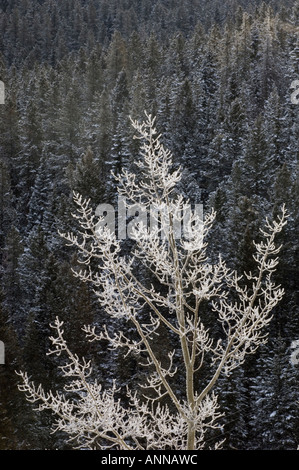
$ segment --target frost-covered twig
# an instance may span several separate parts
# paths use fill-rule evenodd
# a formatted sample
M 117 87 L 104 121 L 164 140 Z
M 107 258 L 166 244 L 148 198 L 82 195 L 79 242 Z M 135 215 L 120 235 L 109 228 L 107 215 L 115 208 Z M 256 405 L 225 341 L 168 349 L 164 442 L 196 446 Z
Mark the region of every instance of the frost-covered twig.
M 91 284 L 101 305 L 112 319 L 121 319 L 133 326 L 138 338 L 131 338 L 127 332 L 121 331 L 110 334 L 108 324 L 98 333 L 95 326 L 87 325 L 83 327 L 89 341 L 108 341 L 112 349 L 123 348 L 125 355 L 132 353 L 140 357 L 140 363 L 149 368 L 147 380 L 141 384 L 141 397 L 133 390 L 128 390 L 129 405 L 124 406 L 117 396 L 116 384 L 106 390 L 90 377 L 90 364 L 71 353 L 63 337 L 62 323 L 57 319 L 54 325 L 58 336 L 52 337 L 53 353 L 66 356 L 67 362 L 61 368 L 63 374 L 69 381 L 63 393 L 44 392 L 42 385 L 36 388 L 24 372 L 20 373 L 24 383 L 19 386 L 31 402 L 40 402 L 39 409 L 51 409 L 57 416 L 56 429 L 64 431 L 81 446 L 96 448 L 139 449 L 199 449 L 205 446 L 206 429 L 217 427 L 221 415 L 213 388 L 221 373 L 227 374 L 244 362 L 246 355 L 254 353 L 267 339 L 267 326 L 270 322 L 273 309 L 283 296 L 283 289 L 275 284 L 272 278 L 278 262 L 279 249 L 275 244 L 275 237 L 285 226 L 287 215 L 283 206 L 281 215 L 274 222 L 267 221 L 262 232 L 263 240 L 255 244 L 257 273 L 237 273 L 228 269 L 221 255 L 215 264 L 209 262 L 207 236 L 216 216 L 213 210 L 202 220 L 197 213 L 190 213 L 184 236 L 178 239 L 176 229 L 184 220 L 184 210 L 188 202 L 177 192 L 176 187 L 181 177 L 180 169 L 172 171 L 172 154 L 165 149 L 155 128 L 155 119 L 146 114 L 146 120 L 141 124 L 131 121 L 142 143 L 141 158 L 137 163 L 138 176 L 124 169 L 117 177 L 120 195 L 125 196 L 129 204 L 143 203 L 146 207 L 158 208 L 153 214 L 155 226 L 152 230 L 140 222 L 131 229 L 136 245 L 129 258 L 122 255 L 121 242 L 107 227 L 100 227 L 88 201 L 77 194 L 73 194 L 78 210 L 75 216 L 80 228 L 77 234 L 61 234 L 65 241 L 77 249 L 83 268 L 73 273 L 83 281 Z M 208 301 L 213 314 L 222 327 L 223 335 L 220 339 L 212 336 L 201 314 L 201 306 Z M 170 350 L 165 350 L 162 364 L 155 340 L 162 325 L 170 332 Z M 202 389 L 195 381 L 195 375 L 202 367 L 208 356 L 211 367 L 211 377 Z M 145 285 L 135 269 L 141 262 L 156 281 Z M 184 393 L 174 388 L 172 379 L 178 375 L 184 386 Z M 96 260 L 97 270 L 92 267 L 91 260 Z

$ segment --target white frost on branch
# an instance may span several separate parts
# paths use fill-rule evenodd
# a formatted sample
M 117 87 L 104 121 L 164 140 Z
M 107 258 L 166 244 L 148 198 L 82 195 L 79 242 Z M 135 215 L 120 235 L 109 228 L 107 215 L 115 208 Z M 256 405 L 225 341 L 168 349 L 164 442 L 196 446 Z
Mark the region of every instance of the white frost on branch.
M 65 355 L 67 361 L 60 369 L 68 381 L 62 393 L 45 392 L 40 384 L 37 388 L 24 372 L 20 372 L 23 382 L 19 387 L 26 394 L 29 401 L 38 403 L 38 410 L 51 409 L 56 416 L 56 429 L 67 433 L 78 447 L 125 449 L 200 449 L 205 447 L 205 433 L 209 429 L 218 427 L 221 415 L 213 388 L 221 373 L 228 374 L 245 361 L 246 354 L 252 354 L 267 338 L 267 328 L 274 308 L 283 296 L 283 289 L 275 284 L 272 277 L 278 262 L 277 254 L 280 248 L 275 246 L 275 237 L 284 227 L 287 217 L 285 207 L 276 221 L 267 221 L 261 233 L 262 240 L 255 243 L 256 273 L 239 274 L 228 269 L 221 255 L 216 263 L 212 264 L 207 255 L 207 236 L 215 218 L 213 210 L 202 221 L 196 213 L 191 213 L 184 238 L 177 239 L 175 230 L 183 221 L 184 206 L 188 203 L 175 189 L 181 177 L 180 169 L 172 171 L 172 155 L 163 146 L 155 128 L 155 119 L 146 114 L 146 120 L 142 124 L 132 121 L 138 139 L 142 141 L 141 158 L 137 163 L 139 176 L 126 170 L 116 177 L 120 194 L 133 205 L 142 203 L 147 207 L 163 208 L 163 217 L 154 214 L 161 227 L 150 230 L 140 222 L 131 228 L 136 244 L 129 258 L 122 255 L 121 243 L 107 227 L 100 227 L 88 201 L 77 194 L 73 196 L 78 209 L 75 215 L 80 228 L 76 234 L 68 233 L 61 234 L 68 244 L 75 247 L 79 253 L 82 269 L 73 273 L 83 281 L 91 284 L 101 305 L 112 319 L 123 319 L 134 327 L 138 339 L 130 337 L 129 332 L 119 331 L 111 334 L 106 324 L 99 333 L 91 324 L 83 327 L 88 341 L 108 341 L 112 349 L 122 348 L 126 354 L 140 355 L 140 364 L 148 368 L 147 381 L 140 384 L 141 393 L 128 389 L 126 407 L 119 398 L 116 383 L 109 389 L 91 379 L 90 363 L 80 359 L 69 350 L 63 335 L 63 323 L 57 318 L 53 326 L 57 334 L 51 338 L 53 347 L 51 354 Z M 201 306 L 208 301 L 212 312 L 222 329 L 221 337 L 213 337 L 202 318 Z M 176 338 L 176 349 L 165 350 L 162 365 L 156 340 L 162 324 L 168 330 L 172 339 Z M 206 360 L 210 366 L 210 377 L 203 389 L 195 379 Z M 142 282 L 135 266 L 141 263 L 156 280 L 155 285 Z M 171 380 L 178 375 L 184 386 L 184 393 L 179 395 Z M 91 267 L 91 260 L 96 260 L 97 270 Z

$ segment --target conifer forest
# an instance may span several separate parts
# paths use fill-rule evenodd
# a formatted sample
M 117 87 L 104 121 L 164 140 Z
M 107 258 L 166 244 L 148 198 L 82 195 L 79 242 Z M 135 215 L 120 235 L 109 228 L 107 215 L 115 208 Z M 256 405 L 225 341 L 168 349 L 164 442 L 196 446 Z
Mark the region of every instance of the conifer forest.
M 0 0 L 0 83 L 3 87 L 0 109 L 0 450 L 64 450 L 107 447 L 140 448 L 152 447 L 150 431 L 141 424 L 162 419 L 178 409 L 177 429 L 188 429 L 188 449 L 194 449 L 198 425 L 198 448 L 233 450 L 297 450 L 299 446 L 299 306 L 298 302 L 299 236 L 299 0 Z M 144 236 L 141 243 L 145 256 L 135 257 L 134 278 L 127 279 L 135 241 L 129 237 L 121 241 L 122 262 L 114 282 L 128 285 L 121 295 L 112 289 L 108 261 L 88 255 L 87 249 L 71 233 L 88 241 L 92 255 L 96 241 L 85 234 L 92 226 L 87 217 L 102 203 L 118 209 L 118 189 L 126 178 L 125 194 L 137 195 L 136 182 L 143 167 L 139 163 L 142 141 L 136 134 L 149 137 L 141 123 L 152 118 L 162 144 L 153 143 L 152 157 L 164 155 L 160 170 L 153 166 L 156 180 L 163 171 L 166 193 L 176 178 L 178 195 L 203 208 L 203 215 L 215 214 L 207 232 L 206 262 L 200 255 L 187 257 L 199 279 L 196 283 L 188 270 L 188 283 L 198 287 L 179 304 L 190 313 L 176 323 L 174 313 L 178 300 L 171 289 L 171 259 L 156 247 Z M 84 397 L 96 389 L 77 385 L 64 389 L 65 378 L 73 373 L 82 379 L 90 360 L 89 380 L 113 391 L 120 407 L 110 404 L 113 392 L 102 392 L 104 413 L 94 421 L 92 403 L 84 419 L 93 421 L 81 440 L 78 417 L 58 425 L 54 410 L 61 406 L 48 392 L 66 391 L 65 413 L 75 413 Z M 195 389 L 209 391 L 201 403 L 194 433 L 190 432 L 191 408 L 184 408 L 186 375 L 180 365 L 181 355 L 186 363 L 193 346 L 200 350 L 202 362 L 194 374 Z M 255 254 L 266 221 L 279 220 L 282 206 L 287 213 L 287 223 L 278 227 L 275 242 L 279 252 L 269 244 L 269 250 L 279 262 L 262 262 L 265 245 Z M 231 354 L 226 369 L 209 382 L 221 353 L 221 342 L 239 324 L 244 335 Z M 148 384 L 147 396 L 157 393 L 165 407 L 153 399 L 150 416 L 143 408 L 139 382 Z M 241 295 L 251 300 L 252 322 L 247 324 L 237 304 Z M 164 449 L 185 446 L 169 427 L 170 437 L 163 435 Z M 230 293 L 218 294 L 222 277 L 236 290 L 229 305 Z M 270 273 L 263 288 L 256 274 L 257 262 Z M 28 383 L 32 381 L 45 406 L 38 410 Z M 253 278 L 262 290 L 251 298 L 246 287 Z M 82 265 L 82 252 L 88 259 L 90 274 L 77 274 Z M 239 285 L 228 271 L 247 274 Z M 70 351 L 74 354 L 68 366 L 64 365 L 63 353 Z M 124 412 L 135 404 L 138 411 L 131 419 Z M 172 179 L 166 175 L 170 154 L 174 173 Z M 147 271 L 141 261 L 150 256 L 152 269 Z M 272 309 L 268 320 L 265 316 L 264 298 Z M 191 319 L 199 315 L 198 330 L 192 329 Z M 96 290 L 106 283 L 111 287 L 102 295 Z M 200 272 L 199 263 L 216 266 L 214 273 L 207 266 Z M 118 302 L 128 303 L 127 318 Z M 110 253 L 118 254 L 116 244 L 111 242 Z M 73 217 L 79 207 L 85 218 Z M 145 180 L 141 179 L 141 190 L 149 189 Z M 120 310 L 114 316 L 109 314 L 112 307 Z M 146 365 L 145 345 L 151 361 Z M 148 373 L 154 367 L 160 378 Z M 153 321 L 150 307 L 159 316 Z M 177 348 L 177 332 L 183 353 Z M 215 350 L 207 336 L 215 338 Z M 59 336 L 55 343 L 53 324 Z M 55 344 L 57 354 L 48 354 Z M 87 362 L 79 367 L 77 357 Z M 63 323 L 64 339 L 59 335 Z M 258 321 L 264 321 L 262 333 Z

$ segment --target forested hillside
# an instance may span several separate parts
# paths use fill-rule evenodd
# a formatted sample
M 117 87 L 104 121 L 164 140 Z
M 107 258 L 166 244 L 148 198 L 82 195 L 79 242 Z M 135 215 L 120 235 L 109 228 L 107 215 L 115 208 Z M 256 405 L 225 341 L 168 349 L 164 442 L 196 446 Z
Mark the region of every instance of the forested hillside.
M 252 268 L 253 240 L 257 239 L 265 217 L 275 215 L 284 202 L 289 214 L 289 221 L 279 241 L 283 246 L 275 279 L 285 290 L 283 301 L 276 307 L 269 329 L 269 341 L 228 378 L 223 377 L 217 385 L 225 430 L 212 432 L 207 445 L 225 437 L 224 449 L 296 449 L 299 444 L 299 365 L 291 364 L 292 343 L 299 339 L 298 274 L 298 232 L 299 182 L 298 177 L 299 105 L 291 100 L 291 83 L 299 78 L 299 1 L 217 0 L 21 0 L 1 0 L 0 5 L 0 79 L 5 85 L 5 104 L 0 104 L 0 339 L 5 345 L 5 364 L 0 366 L 0 449 L 67 449 L 71 447 L 61 434 L 50 434 L 53 416 L 36 413 L 17 388 L 19 379 L 14 370 L 27 370 L 37 383 L 43 382 L 46 388 L 59 388 L 61 374 L 53 357 L 46 355 L 49 347 L 50 324 L 57 315 L 69 325 L 67 337 L 77 353 L 91 359 L 96 377 L 111 380 L 115 375 L 127 386 L 140 371 L 135 361 L 85 343 L 81 328 L 88 323 L 101 324 L 105 319 L 91 288 L 74 277 L 70 268 L 77 266 L 76 253 L 65 244 L 57 232 L 78 229 L 71 215 L 74 211 L 73 190 L 89 198 L 94 209 L 101 203 L 116 204 L 117 193 L 111 170 L 117 174 L 124 168 L 130 169 L 139 152 L 129 117 L 142 121 L 145 111 L 157 117 L 157 126 L 165 144 L 171 150 L 176 165 L 184 168 L 180 190 L 194 203 L 203 203 L 205 212 L 214 207 L 218 214 L 210 238 L 211 256 L 221 253 L 231 267 L 241 272 Z

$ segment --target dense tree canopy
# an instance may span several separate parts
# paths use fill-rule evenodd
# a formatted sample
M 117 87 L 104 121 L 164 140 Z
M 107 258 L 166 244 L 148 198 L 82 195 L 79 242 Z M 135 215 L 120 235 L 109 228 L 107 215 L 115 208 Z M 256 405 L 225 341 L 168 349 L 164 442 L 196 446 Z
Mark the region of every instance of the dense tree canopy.
M 285 288 L 285 297 L 276 309 L 270 327 L 270 341 L 259 354 L 222 382 L 225 412 L 225 449 L 296 449 L 299 444 L 298 413 L 299 369 L 289 362 L 292 341 L 299 339 L 298 276 L 298 218 L 299 196 L 298 176 L 299 106 L 291 102 L 291 82 L 299 78 L 299 2 L 294 0 L 277 1 L 241 0 L 141 0 L 36 0 L 2 1 L 0 5 L 0 78 L 5 84 L 5 104 L 0 106 L 0 339 L 6 343 L 7 363 L 0 366 L 0 449 L 66 448 L 64 436 L 50 436 L 51 417 L 36 418 L 17 390 L 14 370 L 23 367 L 38 379 L 46 374 L 49 387 L 62 379 L 44 355 L 48 346 L 49 323 L 58 315 L 74 324 L 68 338 L 79 354 L 90 354 L 80 335 L 81 326 L 94 317 L 98 322 L 100 308 L 92 291 L 72 277 L 71 269 L 78 261 L 60 239 L 58 231 L 74 230 L 72 190 L 91 198 L 94 209 L 99 203 L 116 203 L 116 186 L 109 172 L 130 168 L 137 154 L 137 143 L 133 140 L 128 118 L 143 119 L 144 110 L 155 115 L 166 145 L 173 153 L 176 166 L 183 166 L 181 190 L 193 202 L 203 202 L 205 211 L 215 207 L 217 214 L 210 244 L 215 254 L 220 252 L 233 269 L 251 269 L 253 245 L 264 217 L 275 215 L 284 201 L 290 216 L 288 225 L 280 240 L 283 245 L 276 279 Z M 127 384 L 139 372 L 134 360 L 125 361 L 104 351 L 96 358 L 95 370 L 99 377 L 117 372 Z M 212 433 L 211 442 L 220 438 Z

